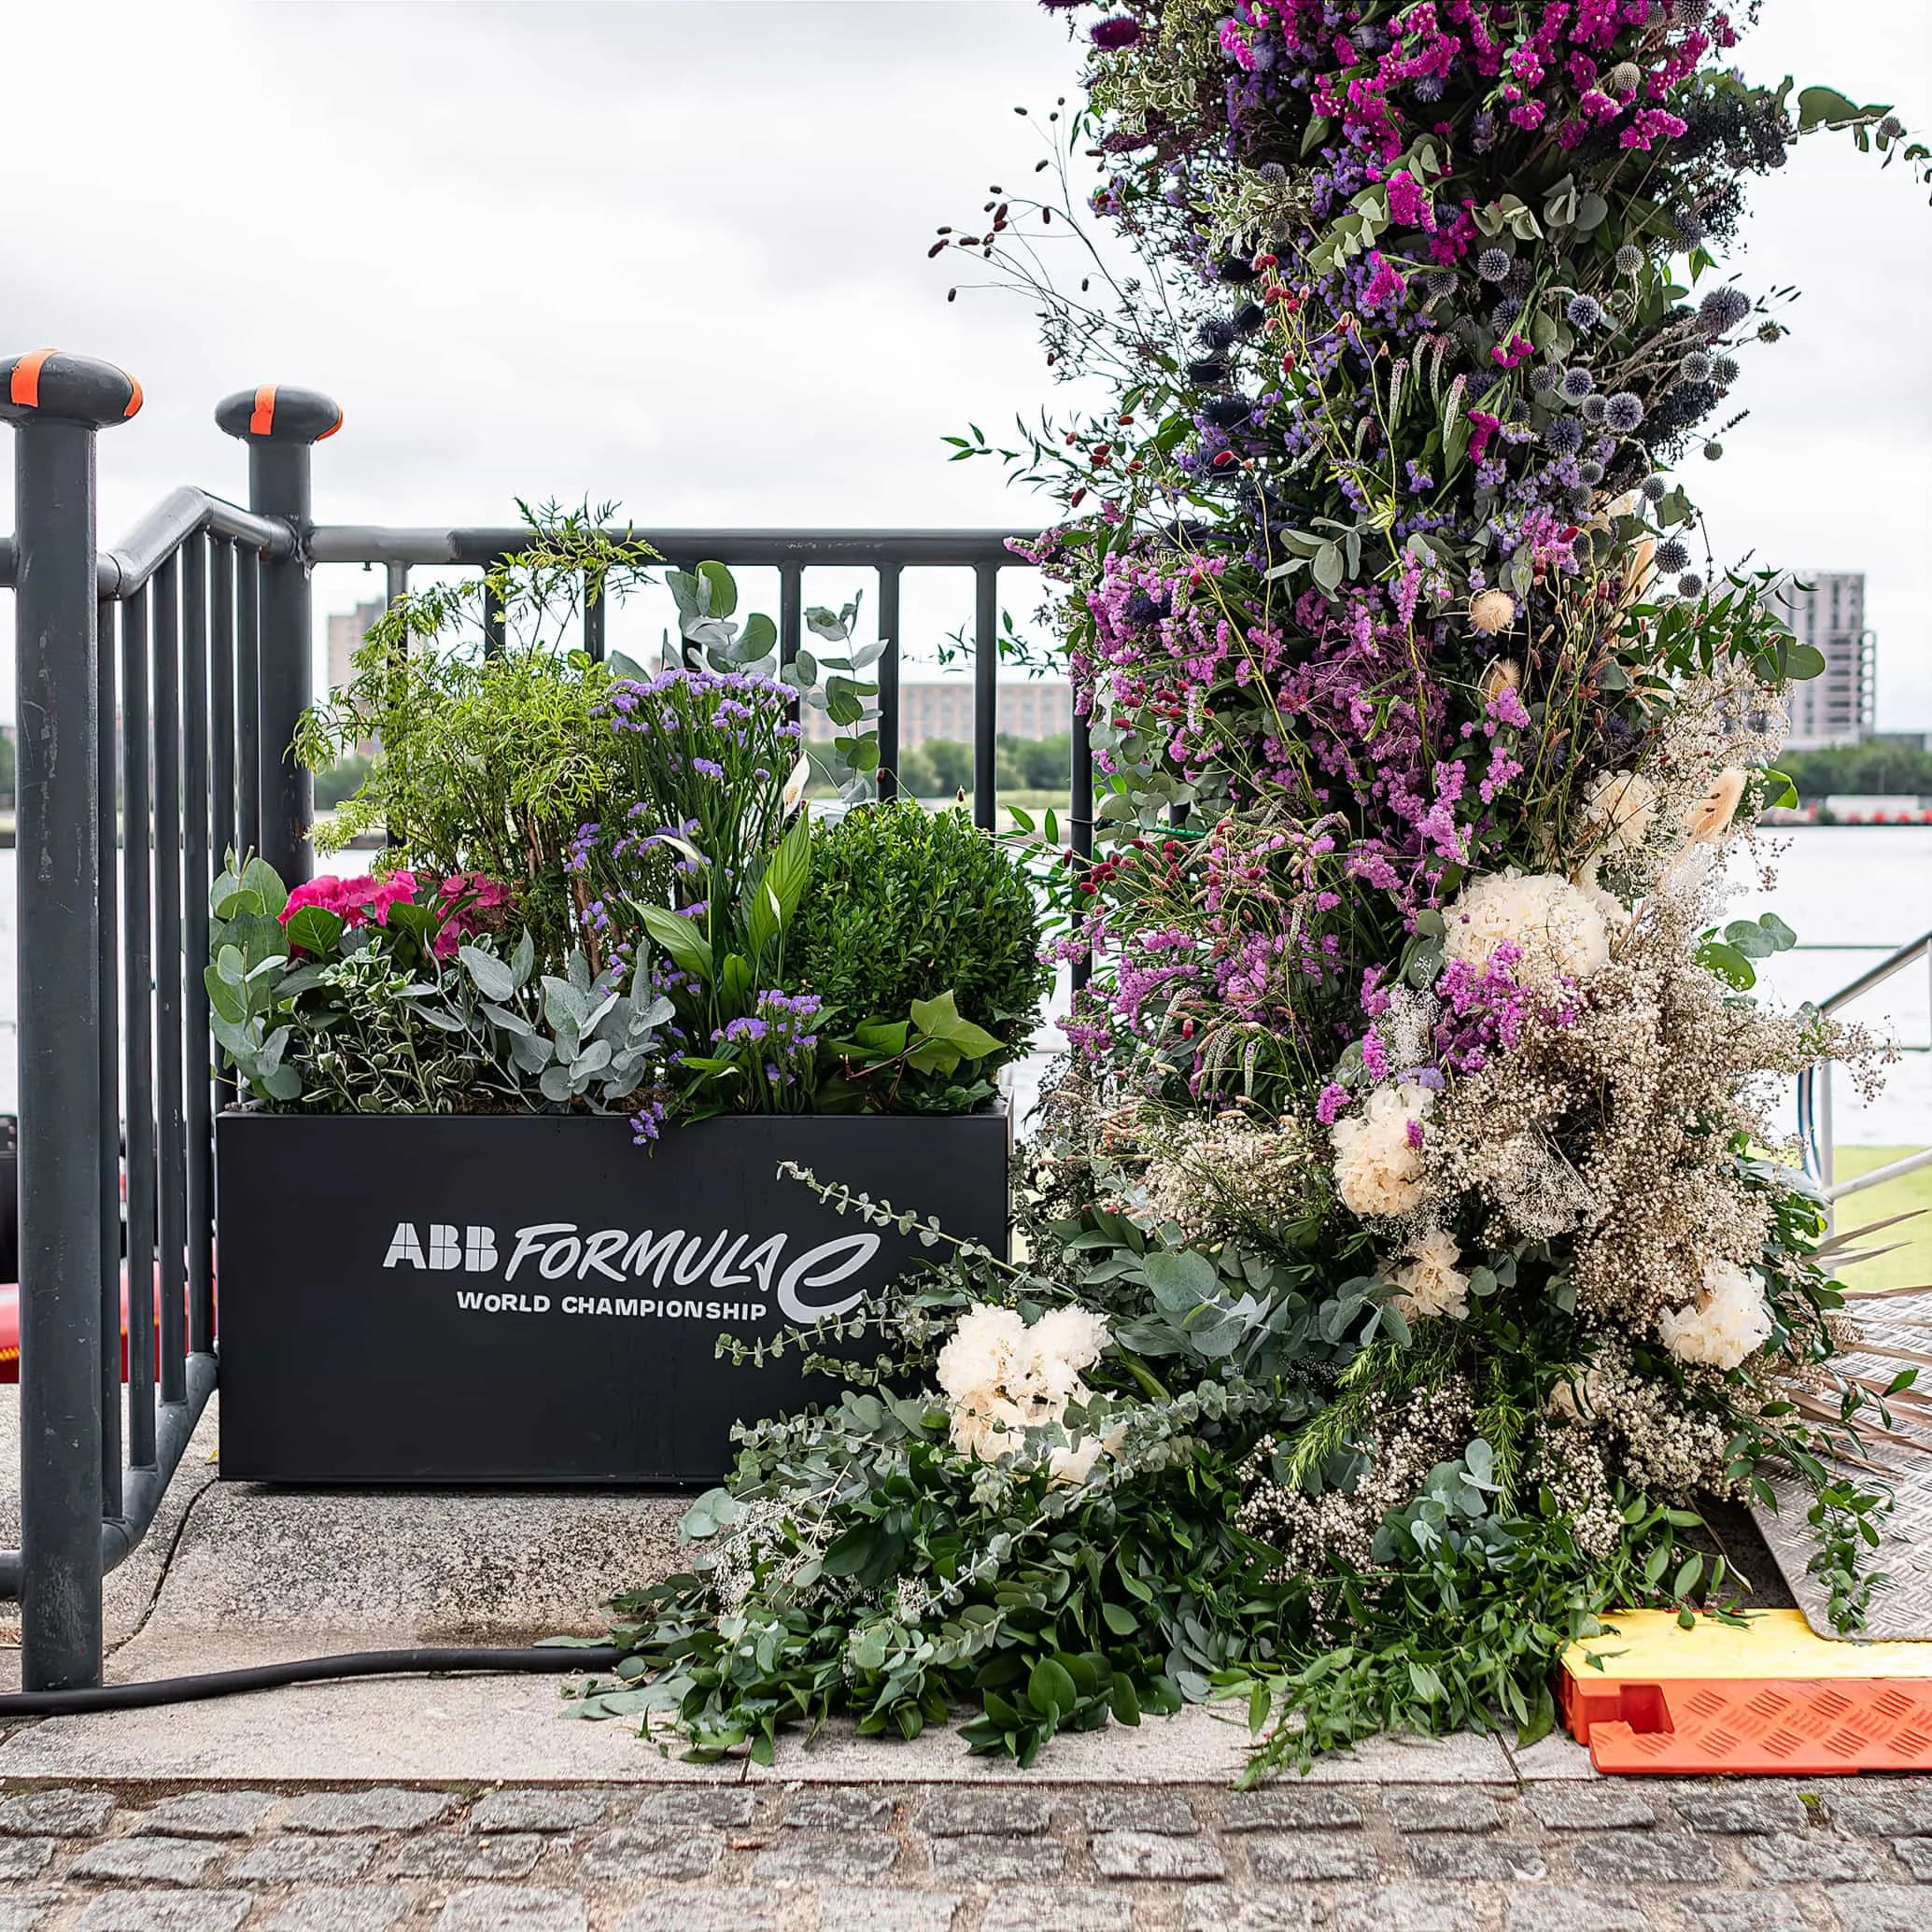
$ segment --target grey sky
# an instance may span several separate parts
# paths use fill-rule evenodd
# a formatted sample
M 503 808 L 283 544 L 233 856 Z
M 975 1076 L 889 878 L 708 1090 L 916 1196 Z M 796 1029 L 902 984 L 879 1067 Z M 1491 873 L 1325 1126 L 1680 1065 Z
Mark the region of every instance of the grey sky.
M 1022 304 L 987 294 L 945 303 L 950 264 L 924 260 L 936 223 L 977 215 L 988 182 L 1018 180 L 1040 152 L 1011 107 L 1072 91 L 1077 51 L 1030 0 L 699 0 L 660 5 L 168 5 L 44 8 L 9 23 L 16 73 L 88 74 L 85 87 L 13 88 L 0 135 L 7 176 L 5 344 L 78 347 L 125 362 L 148 389 L 143 416 L 103 440 L 104 524 L 110 534 L 178 480 L 240 495 L 244 459 L 209 419 L 219 395 L 271 379 L 325 388 L 346 407 L 346 430 L 317 453 L 318 515 L 391 522 L 504 520 L 513 496 L 616 497 L 641 524 L 1035 523 L 988 464 L 946 465 L 938 438 L 971 417 L 993 429 L 1052 398 Z M 1758 193 L 1745 276 L 1803 285 L 1792 340 L 1756 356 L 1744 393 L 1757 414 L 1690 477 L 1726 547 L 1785 566 L 1868 570 L 1884 726 L 1932 728 L 1932 371 L 1923 346 L 1932 280 L 1932 212 L 1897 166 L 1884 176 L 1843 141 L 1818 144 Z M 1932 126 L 1932 36 L 1924 0 L 1767 0 L 1767 23 L 1745 44 L 1752 73 L 1825 80 Z M 318 601 L 338 609 L 371 585 L 353 577 L 318 585 Z

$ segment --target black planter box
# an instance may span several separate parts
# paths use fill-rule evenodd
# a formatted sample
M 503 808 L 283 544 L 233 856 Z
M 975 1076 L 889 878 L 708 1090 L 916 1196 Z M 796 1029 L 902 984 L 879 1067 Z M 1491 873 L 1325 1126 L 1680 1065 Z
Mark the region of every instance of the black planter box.
M 784 1159 L 1007 1253 L 1008 1124 L 1004 1111 L 960 1117 L 729 1117 L 670 1128 L 647 1153 L 622 1118 L 315 1116 L 230 1111 L 218 1121 L 220 1471 L 228 1480 L 555 1484 L 712 1481 L 730 1466 L 729 1427 L 832 1391 L 805 1378 L 793 1353 L 762 1368 L 715 1358 L 721 1333 L 750 1341 L 866 1302 L 927 1251 L 913 1238 L 835 1213 L 800 1184 L 775 1176 Z

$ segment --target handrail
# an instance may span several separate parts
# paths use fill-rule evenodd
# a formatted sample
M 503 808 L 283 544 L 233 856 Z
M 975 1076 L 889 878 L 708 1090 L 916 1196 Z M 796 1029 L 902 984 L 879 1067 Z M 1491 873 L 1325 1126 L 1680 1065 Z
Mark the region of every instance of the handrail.
M 286 559 L 295 553 L 296 539 L 289 524 L 255 515 L 196 487 L 186 486 L 176 488 L 139 520 L 117 547 L 98 553 L 96 563 L 97 597 L 103 600 L 124 600 L 147 585 L 162 564 L 176 554 L 186 539 L 203 529 L 220 539 L 243 543 L 271 560 Z M 0 538 L 0 588 L 14 585 L 17 568 L 15 545 L 11 538 Z
M 1010 546 L 1017 533 L 1000 529 L 650 529 L 628 527 L 605 530 L 612 539 L 632 537 L 647 542 L 670 562 L 696 561 L 727 551 L 731 563 L 756 567 L 792 563 L 873 566 L 884 563 L 911 567 L 966 567 L 990 564 L 1024 567 Z M 529 546 L 532 532 L 525 526 L 434 528 L 320 525 L 310 529 L 304 550 L 311 562 L 484 567 Z
M 1842 1198 L 1932 1164 L 1932 1147 L 1842 1182 L 1835 1181 L 1835 1147 L 1832 1132 L 1832 1089 L 1828 1061 L 1807 1066 L 1798 1076 L 1797 1099 L 1800 1147 L 1805 1175 L 1819 1190 L 1827 1206 Z M 1818 1005 L 1822 1014 L 1832 1015 L 1922 958 L 1932 966 L 1932 930 L 1902 947 Z

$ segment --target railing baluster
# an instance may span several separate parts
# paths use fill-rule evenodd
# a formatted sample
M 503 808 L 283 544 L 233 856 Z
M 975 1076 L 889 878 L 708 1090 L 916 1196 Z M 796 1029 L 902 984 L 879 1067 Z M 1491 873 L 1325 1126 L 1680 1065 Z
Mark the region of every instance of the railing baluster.
M 103 1517 L 120 1516 L 122 1504 L 122 1442 L 119 1336 L 120 1330 L 120 1255 L 112 1232 L 120 1219 L 120 1051 L 117 888 L 119 825 L 116 717 L 117 702 L 113 603 L 102 600 L 97 607 L 96 643 L 97 726 L 95 792 L 98 812 L 99 919 L 97 969 L 100 1019 L 97 1041 L 100 1099 L 99 1160 L 101 1258 L 101 1494 Z
M 189 537 L 182 550 L 183 617 L 181 666 L 184 804 L 183 940 L 185 1119 L 188 1347 L 204 1353 L 213 1346 L 213 1302 L 211 1266 L 213 1204 L 212 1079 L 207 994 L 203 971 L 208 950 L 210 869 L 209 809 L 208 623 L 205 540 L 198 535 Z
M 893 562 L 879 565 L 879 634 L 887 646 L 878 662 L 880 767 L 878 776 L 878 797 L 882 800 L 896 797 L 898 786 L 896 769 L 900 754 L 901 715 L 900 694 L 901 664 L 900 614 L 901 566 Z
M 503 599 L 494 584 L 486 578 L 484 587 L 483 609 L 483 627 L 486 656 L 501 657 L 506 654 L 507 633 Z
M 209 742 L 212 758 L 211 851 L 218 862 L 237 843 L 235 769 L 237 740 L 235 726 L 235 558 L 233 543 L 220 539 L 212 540 Z
M 152 1061 L 152 884 L 150 873 L 149 592 L 145 586 L 124 602 L 121 613 L 123 841 L 122 863 L 125 938 L 122 952 L 126 1018 L 125 1103 L 127 1336 L 128 1460 L 132 1467 L 152 1467 L 156 1460 L 154 1387 L 154 1304 L 156 1185 Z
M 239 783 L 236 832 L 237 852 L 245 856 L 261 851 L 260 773 L 261 716 L 260 685 L 260 614 L 261 557 L 252 549 L 238 558 L 235 704 L 236 708 L 236 767 Z
M 996 815 L 996 757 L 998 637 L 997 630 L 997 563 L 981 563 L 975 566 L 974 722 L 974 822 L 983 830 L 993 831 Z
M 179 633 L 179 556 L 162 564 L 155 579 L 154 630 L 155 859 L 157 910 L 154 963 L 156 986 L 155 1041 L 159 1121 L 159 1263 L 156 1287 L 161 1337 L 160 1395 L 163 1404 L 183 1402 L 186 1394 L 183 1320 L 184 1266 L 187 1252 L 182 988 L 183 963 Z
M 779 625 L 780 658 L 781 670 L 796 663 L 802 645 L 802 564 L 795 559 L 787 559 L 780 564 L 781 604 Z M 802 708 L 795 695 L 792 701 L 792 712 L 795 719 L 802 719 Z
M 593 662 L 603 663 L 606 656 L 606 602 L 601 583 L 586 571 L 585 574 L 584 642 L 585 653 Z

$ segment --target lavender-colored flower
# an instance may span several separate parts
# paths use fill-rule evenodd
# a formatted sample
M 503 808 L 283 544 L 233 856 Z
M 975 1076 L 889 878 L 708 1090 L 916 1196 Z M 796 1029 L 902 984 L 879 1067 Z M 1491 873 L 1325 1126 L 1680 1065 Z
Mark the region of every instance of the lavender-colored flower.
M 1705 334 L 1713 338 L 1721 336 L 1742 322 L 1750 315 L 1752 306 L 1749 297 L 1734 285 L 1728 284 L 1709 290 L 1700 303 L 1698 313 L 1699 325 Z
M 1572 402 L 1580 402 L 1592 394 L 1595 388 L 1594 376 L 1587 368 L 1579 364 L 1564 370 L 1559 385 L 1560 392 L 1564 399 Z
M 1546 397 L 1556 388 L 1558 381 L 1558 372 L 1549 364 L 1539 364 L 1531 369 L 1529 378 L 1529 387 L 1533 396 Z
M 1677 212 L 1671 219 L 1678 239 L 1687 246 L 1695 246 L 1705 238 L 1707 231 L 1703 219 L 1694 210 L 1687 209 Z
M 1578 293 L 1566 304 L 1565 317 L 1572 326 L 1582 331 L 1589 331 L 1600 326 L 1604 318 L 1604 312 L 1601 303 L 1592 295 Z
M 1610 397 L 1605 405 L 1603 421 L 1606 428 L 1619 434 L 1629 434 L 1634 431 L 1643 420 L 1644 411 L 1643 402 L 1634 392 L 1623 391 Z
M 1585 398 L 1579 409 L 1585 422 L 1593 425 L 1603 423 L 1606 419 L 1608 404 L 1606 399 L 1600 395 L 1593 394 Z
M 1509 329 L 1521 316 L 1523 308 L 1521 301 L 1513 296 L 1504 296 L 1494 304 L 1488 314 L 1491 329 L 1500 335 Z
M 1492 247 L 1483 250 L 1476 259 L 1475 266 L 1478 276 L 1485 281 L 1499 283 L 1504 280 L 1510 272 L 1511 259 L 1508 253 L 1500 247 Z
M 1261 164 L 1255 171 L 1257 180 L 1271 188 L 1285 187 L 1289 180 L 1288 170 L 1283 164 L 1276 162 L 1268 162 Z

